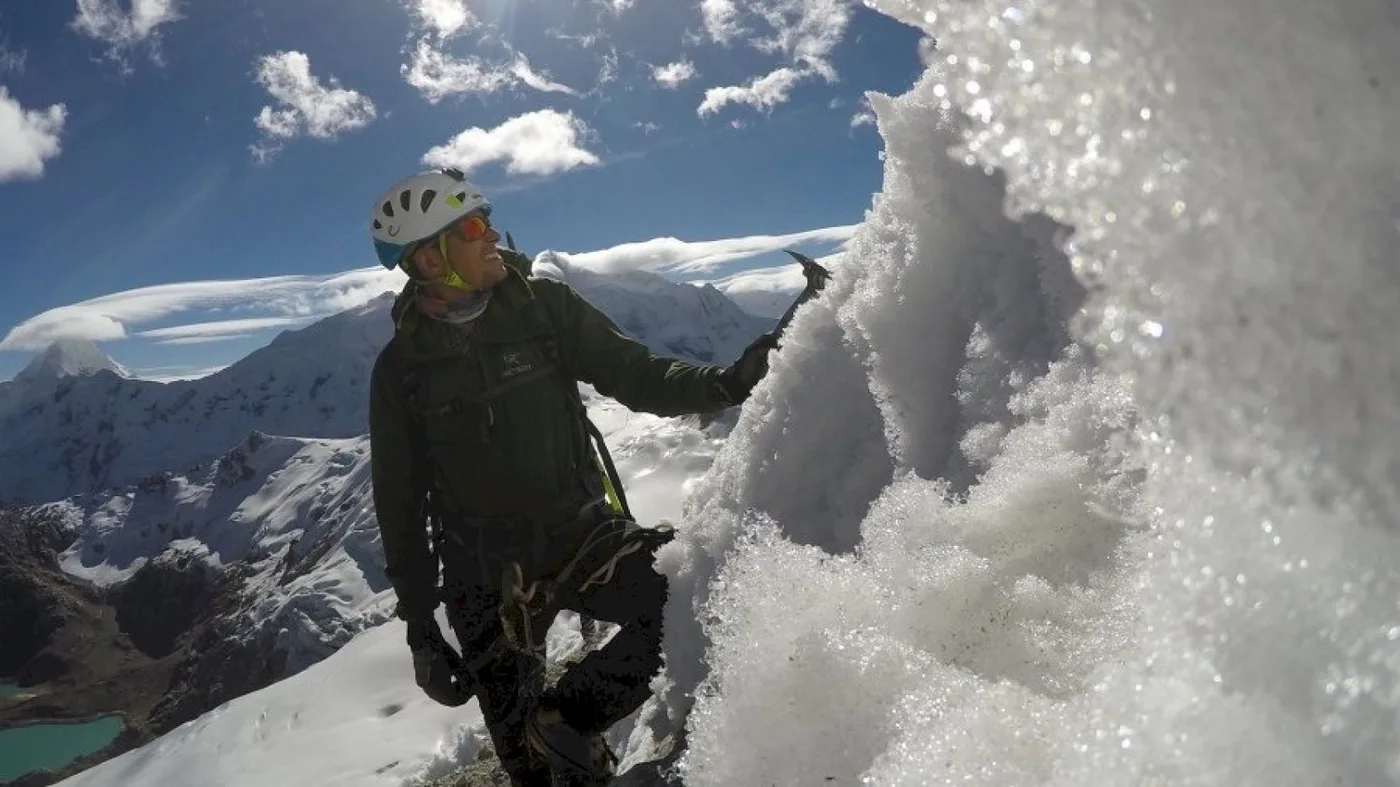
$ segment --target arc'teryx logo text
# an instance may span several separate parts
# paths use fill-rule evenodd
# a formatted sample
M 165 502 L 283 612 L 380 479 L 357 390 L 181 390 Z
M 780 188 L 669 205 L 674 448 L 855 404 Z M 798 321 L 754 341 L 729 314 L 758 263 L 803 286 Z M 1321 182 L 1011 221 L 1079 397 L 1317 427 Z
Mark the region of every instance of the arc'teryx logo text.
M 533 364 L 521 358 L 520 352 L 504 352 L 501 358 L 503 368 L 501 374 L 502 379 L 508 379 L 529 371 L 531 371 L 535 368 Z

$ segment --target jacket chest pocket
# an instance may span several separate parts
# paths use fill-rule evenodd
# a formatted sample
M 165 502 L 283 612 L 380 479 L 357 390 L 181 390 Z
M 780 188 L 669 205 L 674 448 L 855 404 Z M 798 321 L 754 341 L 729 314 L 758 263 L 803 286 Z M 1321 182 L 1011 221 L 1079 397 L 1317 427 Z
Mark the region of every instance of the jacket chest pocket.
M 519 386 L 546 375 L 554 369 L 541 337 L 525 336 L 512 340 L 484 341 L 475 349 L 484 384 L 479 395 L 488 400 L 504 395 Z
M 494 419 L 494 414 L 486 403 L 469 401 L 465 397 L 428 406 L 424 413 L 424 423 L 429 449 L 451 451 L 458 448 L 480 446 L 489 442 Z
M 429 385 L 430 395 L 423 415 L 430 447 L 448 449 L 463 447 L 480 447 L 492 442 L 503 400 L 519 388 L 556 374 L 556 367 L 548 362 L 547 355 L 535 341 L 483 343 L 451 370 L 446 370 Z

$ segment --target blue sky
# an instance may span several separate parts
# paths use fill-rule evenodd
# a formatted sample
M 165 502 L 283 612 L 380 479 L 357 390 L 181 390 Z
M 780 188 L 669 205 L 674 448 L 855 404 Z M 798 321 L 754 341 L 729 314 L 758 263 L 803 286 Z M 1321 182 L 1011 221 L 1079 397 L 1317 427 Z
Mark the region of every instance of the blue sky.
M 61 334 L 93 337 L 117 360 L 148 376 L 226 364 L 270 339 L 283 325 L 360 297 L 364 276 L 316 301 L 341 274 L 375 265 L 366 220 L 373 197 L 397 177 L 440 163 L 463 165 L 496 205 L 496 219 L 528 251 L 591 252 L 665 236 L 693 242 L 801 232 L 857 224 L 881 182 L 880 137 L 872 124 L 858 122 L 865 90 L 901 94 L 921 72 L 918 32 L 854 4 L 832 0 L 667 0 L 79 0 L 12 4 L 0 10 L 0 267 L 0 380 L 13 376 L 44 341 Z M 181 325 L 250 317 L 269 319 L 240 329 L 184 330 Z M 267 277 L 301 277 L 219 287 L 142 289 L 191 282 L 262 280 Z M 236 291 L 279 292 L 278 301 L 239 302 Z M 839 233 L 809 239 L 817 252 L 831 248 Z M 750 255 L 715 274 L 761 259 Z

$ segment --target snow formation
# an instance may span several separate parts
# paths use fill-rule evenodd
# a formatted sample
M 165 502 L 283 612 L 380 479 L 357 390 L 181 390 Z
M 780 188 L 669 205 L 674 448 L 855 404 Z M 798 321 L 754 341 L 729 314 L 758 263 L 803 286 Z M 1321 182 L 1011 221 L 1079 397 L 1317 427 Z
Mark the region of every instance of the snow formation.
M 1400 16 L 1380 0 L 1329 3 L 1202 0 L 1026 3 L 876 1 L 873 5 L 938 37 L 939 61 L 905 97 L 872 97 L 888 147 L 885 189 L 848 253 L 868 263 L 840 270 L 834 293 L 793 324 L 805 341 L 784 354 L 692 501 L 685 538 L 667 558 L 681 580 L 670 620 L 679 629 L 698 614 L 710 639 L 671 638 L 670 713 L 679 715 L 696 689 L 686 784 L 1375 784 L 1400 782 L 1400 626 L 1397 534 L 1400 428 L 1400 280 L 1396 280 L 1400 57 Z M 1092 295 L 1044 377 L 1030 377 L 1045 347 L 1025 324 L 1063 304 L 1054 257 L 1040 257 L 1041 279 L 1014 273 L 1007 234 L 977 208 L 976 171 L 992 166 L 1006 173 L 1009 213 L 1037 210 L 1076 229 L 1066 247 L 1073 270 Z M 956 130 L 934 131 L 945 112 Z

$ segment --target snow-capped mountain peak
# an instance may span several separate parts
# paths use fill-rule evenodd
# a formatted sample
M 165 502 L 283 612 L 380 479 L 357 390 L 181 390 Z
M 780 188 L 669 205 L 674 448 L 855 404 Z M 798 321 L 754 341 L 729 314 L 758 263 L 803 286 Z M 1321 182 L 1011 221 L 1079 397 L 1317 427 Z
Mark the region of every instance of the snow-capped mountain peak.
M 132 373 L 107 355 L 93 342 L 85 338 L 62 338 L 55 341 L 39 354 L 14 378 L 16 382 L 38 382 L 55 381 L 66 377 L 91 376 L 103 371 L 110 371 L 123 378 L 132 378 Z

